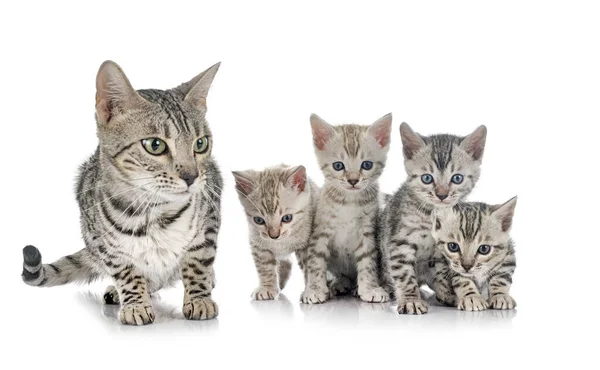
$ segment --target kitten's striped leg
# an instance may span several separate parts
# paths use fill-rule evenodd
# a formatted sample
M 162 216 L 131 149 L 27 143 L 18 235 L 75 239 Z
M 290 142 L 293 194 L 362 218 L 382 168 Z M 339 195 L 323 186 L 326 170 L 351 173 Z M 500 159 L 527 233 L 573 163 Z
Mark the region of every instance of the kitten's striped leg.
M 428 304 L 421 298 L 420 289 L 415 268 L 416 264 L 416 254 L 417 248 L 416 244 L 410 244 L 407 240 L 393 238 L 390 243 L 389 274 L 393 278 L 396 296 L 398 303 L 397 311 L 401 314 L 424 314 L 428 312 Z
M 456 296 L 453 291 L 451 278 L 454 276 L 447 262 L 441 257 L 434 260 L 434 269 L 435 273 L 433 290 L 435 291 L 437 301 L 445 305 L 455 307 L 457 303 L 456 300 Z
M 280 290 L 283 290 L 287 284 L 291 275 L 292 269 L 292 263 L 290 259 L 282 259 L 278 260 L 277 268 L 279 279 L 279 286 Z
M 184 287 L 184 297 L 183 312 L 186 319 L 195 320 L 201 320 L 212 319 L 218 315 L 218 305 L 211 299 L 211 294 L 214 284 L 214 274 L 213 265 L 216 253 L 216 243 L 212 238 L 216 238 L 216 233 L 210 233 L 206 232 L 205 237 L 211 236 L 200 244 L 192 245 L 184 255 L 181 262 L 181 274 Z
M 512 278 L 516 265 L 514 255 L 509 255 L 496 271 L 495 270 L 489 284 L 489 297 L 488 302 L 491 308 L 496 309 L 512 309 L 516 307 L 516 301 L 511 297 L 509 293 L 512 282 Z
M 305 289 L 301 296 L 301 302 L 308 304 L 323 303 L 329 299 L 329 290 L 327 284 L 327 262 L 330 254 L 326 244 L 332 235 L 328 233 L 316 230 L 311 237 L 310 244 L 305 255 L 305 260 L 303 264 L 306 272 L 306 284 Z
M 268 250 L 260 249 L 257 245 L 252 245 L 252 253 L 259 279 L 259 287 L 255 289 L 252 294 L 252 298 L 258 300 L 271 300 L 276 298 L 279 293 L 277 269 L 277 261 L 273 252 Z
M 133 265 L 113 265 L 111 273 L 115 281 L 115 285 L 121 304 L 121 308 L 119 312 L 120 321 L 124 324 L 131 325 L 144 325 L 152 323 L 155 319 L 155 315 L 152 306 L 146 280 L 138 270 Z
M 362 231 L 362 242 L 359 247 L 355 250 L 355 259 L 357 267 L 357 292 L 360 299 L 366 302 L 375 303 L 385 302 L 389 300 L 389 294 L 380 286 L 378 267 L 379 251 L 376 246 L 373 226 L 369 225 Z
M 485 310 L 488 306 L 487 302 L 482 297 L 476 285 L 472 280 L 462 276 L 458 275 L 452 278 L 452 286 L 457 298 L 457 307 L 459 310 L 474 311 L 480 311 Z

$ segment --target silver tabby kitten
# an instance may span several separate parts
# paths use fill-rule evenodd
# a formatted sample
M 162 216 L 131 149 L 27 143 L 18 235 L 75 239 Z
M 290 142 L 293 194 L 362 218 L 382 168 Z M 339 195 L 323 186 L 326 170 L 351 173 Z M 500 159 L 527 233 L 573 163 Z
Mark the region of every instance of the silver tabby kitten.
M 379 264 L 380 256 L 376 241 L 377 224 L 380 194 L 378 180 L 385 166 L 390 143 L 392 116 L 388 114 L 369 126 L 349 125 L 331 126 L 315 114 L 310 117 L 317 160 L 326 179 L 318 202 L 314 230 L 310 241 L 305 267 L 307 279 L 305 289 L 300 300 L 305 303 L 323 303 L 330 297 L 330 291 L 334 294 L 344 294 L 354 290 L 361 299 L 368 302 L 384 302 L 389 300 L 389 295 L 382 287 L 379 280 Z
M 400 132 L 403 144 L 404 162 L 408 177 L 406 181 L 388 202 L 383 212 L 380 231 L 384 270 L 390 288 L 395 294 L 398 304 L 398 313 L 421 314 L 428 312 L 427 304 L 420 295 L 420 285 L 427 283 L 418 279 L 427 268 L 434 247 L 434 241 L 431 235 L 432 224 L 430 215 L 434 209 L 453 206 L 470 193 L 480 176 L 480 167 L 486 139 L 486 129 L 483 125 L 466 137 L 442 134 L 425 137 L 414 132 L 407 123 L 401 123 Z
M 210 319 L 218 315 L 218 309 L 210 294 L 215 284 L 213 266 L 220 223 L 220 199 L 222 180 L 217 165 L 211 156 L 212 136 L 205 118 L 207 93 L 220 64 L 216 64 L 190 81 L 170 90 L 134 90 L 120 67 L 113 62 L 107 61 L 100 67 L 97 77 L 96 116 L 99 145 L 95 153 L 80 168 L 76 189 L 81 215 L 81 225 L 85 248 L 50 264 L 42 264 L 39 250 L 31 245 L 24 248 L 23 281 L 29 285 L 47 287 L 78 281 L 88 281 L 104 276 L 112 278 L 115 285 L 108 288 L 105 297 L 106 303 L 120 303 L 119 319 L 123 324 L 142 325 L 155 320 L 150 294 L 182 278 L 184 286 L 183 312 L 186 319 Z
M 443 208 L 434 210 L 432 234 L 437 246 L 431 258 L 428 283 L 435 292 L 438 301 L 462 310 L 479 311 L 490 307 L 496 309 L 513 309 L 517 304 L 509 293 L 516 264 L 513 242 L 509 235 L 517 199 L 516 197 L 503 204 L 490 206 L 482 203 L 460 203 L 452 208 Z
M 281 165 L 260 171 L 234 171 L 236 189 L 247 216 L 249 227 L 249 238 L 253 257 L 259 278 L 259 287 L 253 292 L 252 297 L 258 300 L 274 299 L 285 286 L 290 276 L 292 267 L 291 254 L 296 254 L 298 262 L 302 261 L 312 229 L 316 201 L 318 197 L 318 187 L 307 178 L 305 166 L 291 167 Z

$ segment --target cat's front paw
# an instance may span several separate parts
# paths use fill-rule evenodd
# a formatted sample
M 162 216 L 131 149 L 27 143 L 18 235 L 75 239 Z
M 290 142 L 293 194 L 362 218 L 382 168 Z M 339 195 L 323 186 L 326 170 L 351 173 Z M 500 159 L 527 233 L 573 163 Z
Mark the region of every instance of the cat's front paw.
M 146 303 L 133 303 L 122 306 L 119 312 L 119 318 L 122 323 L 128 325 L 137 325 L 137 326 L 150 324 L 154 322 L 155 318 L 155 314 L 153 309 L 151 305 Z
M 398 305 L 397 310 L 399 314 L 412 314 L 419 315 L 424 314 L 428 312 L 428 304 L 420 298 L 416 299 L 407 299 L 399 301 Z
M 472 296 L 464 297 L 459 299 L 457 307 L 459 310 L 472 311 L 482 311 L 487 309 L 488 303 L 479 295 L 470 295 Z
M 259 287 L 252 293 L 252 298 L 256 300 L 272 300 L 276 298 L 279 294 L 279 290 L 275 288 Z
M 218 306 L 212 299 L 208 297 L 202 298 L 194 298 L 184 302 L 183 309 L 183 313 L 185 318 L 189 320 L 206 320 L 214 318 L 218 315 Z
M 306 288 L 304 292 L 302 293 L 301 298 L 301 302 L 307 304 L 317 304 L 326 302 L 329 298 L 329 292 L 324 289 L 320 289 Z
M 516 302 L 510 295 L 506 294 L 499 294 L 489 299 L 489 307 L 493 309 L 504 310 L 514 309 L 516 306 Z
M 373 303 L 381 303 L 389 301 L 390 298 L 388 293 L 384 289 L 380 287 L 369 289 L 358 289 L 358 294 L 361 300 L 366 302 Z
M 345 295 L 351 292 L 355 287 L 353 281 L 349 278 L 345 276 L 341 276 L 334 279 L 329 286 L 330 291 L 334 296 L 338 296 Z

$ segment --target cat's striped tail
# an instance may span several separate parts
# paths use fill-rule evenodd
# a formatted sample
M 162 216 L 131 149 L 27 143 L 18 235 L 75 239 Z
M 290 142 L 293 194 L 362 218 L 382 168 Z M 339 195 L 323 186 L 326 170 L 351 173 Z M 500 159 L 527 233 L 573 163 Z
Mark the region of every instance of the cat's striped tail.
M 72 282 L 90 282 L 96 279 L 98 275 L 89 265 L 88 251 L 84 249 L 71 255 L 63 257 L 51 264 L 42 264 L 42 256 L 38 249 L 34 246 L 28 245 L 23 250 L 24 261 L 23 266 L 22 278 L 25 283 L 32 286 L 47 287 L 66 284 Z

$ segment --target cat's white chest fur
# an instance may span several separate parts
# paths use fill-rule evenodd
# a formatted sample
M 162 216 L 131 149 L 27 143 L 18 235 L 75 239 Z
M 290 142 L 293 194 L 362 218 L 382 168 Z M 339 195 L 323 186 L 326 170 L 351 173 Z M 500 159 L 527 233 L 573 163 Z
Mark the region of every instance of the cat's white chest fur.
M 362 216 L 365 209 L 353 204 L 348 204 L 335 207 L 333 214 L 337 216 L 332 221 L 332 227 L 335 231 L 330 243 L 330 248 L 333 248 L 331 255 L 334 260 L 331 267 L 332 271 L 352 277 L 356 277 L 356 266 L 354 260 L 355 250 L 361 245 L 362 239 L 362 232 L 364 221 Z
M 187 248 L 190 244 L 195 233 L 195 230 L 189 230 L 191 213 L 189 209 L 174 222 L 164 228 L 156 223 L 150 225 L 145 236 L 136 237 L 132 236 L 122 236 L 120 242 L 123 250 L 129 255 L 136 266 L 151 283 L 156 283 L 159 287 L 170 283 L 178 272 L 181 258 Z

